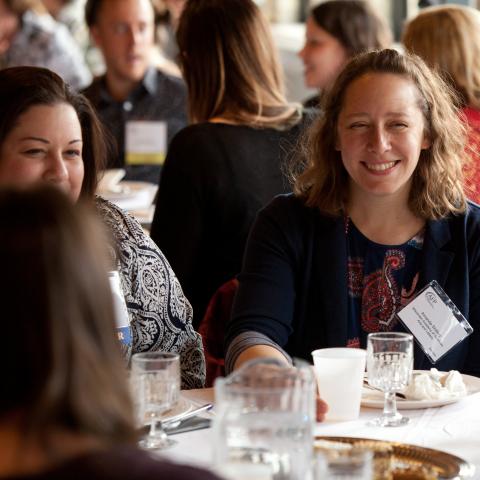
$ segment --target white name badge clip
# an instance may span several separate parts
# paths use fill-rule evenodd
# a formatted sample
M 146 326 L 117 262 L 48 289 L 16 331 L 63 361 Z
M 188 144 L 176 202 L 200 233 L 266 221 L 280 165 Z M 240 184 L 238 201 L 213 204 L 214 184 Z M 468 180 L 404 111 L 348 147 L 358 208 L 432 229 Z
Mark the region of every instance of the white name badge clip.
M 397 312 L 397 316 L 405 326 L 413 335 L 419 345 L 432 363 L 434 364 L 454 347 L 470 335 L 473 331 L 472 327 L 441 287 L 434 279 L 423 289 L 418 293 L 412 301 Z

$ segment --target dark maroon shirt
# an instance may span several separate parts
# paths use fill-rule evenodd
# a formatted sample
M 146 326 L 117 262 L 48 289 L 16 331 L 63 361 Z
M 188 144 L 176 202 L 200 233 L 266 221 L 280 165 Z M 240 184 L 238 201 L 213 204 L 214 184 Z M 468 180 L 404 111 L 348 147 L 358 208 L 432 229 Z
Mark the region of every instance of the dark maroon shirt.
M 132 446 L 128 446 L 109 450 L 82 455 L 41 473 L 31 475 L 10 477 L 0 477 L 1 480 L 103 480 L 191 480 L 220 480 L 217 476 L 207 471 L 188 466 L 174 464 L 157 458 L 152 454 Z

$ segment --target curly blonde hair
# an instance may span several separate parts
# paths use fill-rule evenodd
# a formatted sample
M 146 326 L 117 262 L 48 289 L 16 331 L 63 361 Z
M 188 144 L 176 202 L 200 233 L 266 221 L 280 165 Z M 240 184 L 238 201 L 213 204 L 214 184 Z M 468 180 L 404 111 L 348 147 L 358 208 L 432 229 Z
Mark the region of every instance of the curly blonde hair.
M 338 119 L 348 87 L 357 79 L 368 73 L 389 74 L 401 75 L 411 80 L 416 86 L 419 92 L 419 107 L 424 115 L 426 132 L 431 144 L 429 148 L 421 152 L 419 161 L 413 175 L 413 180 L 409 198 L 410 209 L 417 215 L 425 219 L 440 219 L 452 213 L 460 213 L 466 210 L 466 200 L 463 188 L 463 178 L 462 167 L 468 158 L 465 153 L 466 131 L 458 112 L 458 102 L 452 89 L 417 56 L 408 54 L 403 55 L 392 49 L 363 53 L 351 60 L 337 79 L 333 87 L 324 98 L 323 113 L 311 128 L 300 156 L 300 161 L 292 171 L 295 194 L 303 199 L 308 206 L 319 208 L 324 214 L 339 215 L 344 212 L 344 205 L 348 202 L 349 178 L 341 160 L 340 152 L 335 149 Z

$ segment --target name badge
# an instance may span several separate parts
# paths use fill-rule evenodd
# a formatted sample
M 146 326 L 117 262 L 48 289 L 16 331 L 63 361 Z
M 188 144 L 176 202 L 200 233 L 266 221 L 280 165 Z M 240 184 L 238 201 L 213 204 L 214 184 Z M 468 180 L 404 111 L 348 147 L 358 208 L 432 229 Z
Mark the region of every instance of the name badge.
M 472 333 L 473 329 L 466 319 L 436 281 L 434 280 L 427 285 L 410 303 L 396 313 L 406 327 L 414 336 L 419 345 L 430 360 L 434 364 L 456 345 L 461 342 Z
M 130 121 L 126 123 L 125 140 L 125 162 L 129 165 L 163 165 L 165 159 L 167 147 L 167 126 L 166 122 L 158 121 Z

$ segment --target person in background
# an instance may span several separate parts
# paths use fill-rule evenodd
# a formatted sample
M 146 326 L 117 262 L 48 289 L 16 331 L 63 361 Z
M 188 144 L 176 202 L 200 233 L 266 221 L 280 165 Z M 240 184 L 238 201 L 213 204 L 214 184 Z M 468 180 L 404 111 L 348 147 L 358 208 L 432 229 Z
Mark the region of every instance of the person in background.
M 181 14 L 186 3 L 186 0 L 152 0 L 156 13 L 156 27 L 159 46 L 164 56 L 171 61 L 177 63 L 180 61 L 179 57 L 180 53 L 176 39 L 176 32 Z
M 94 74 L 104 72 L 104 66 L 101 54 L 96 47 L 94 47 L 91 39 L 88 28 L 85 22 L 85 9 L 84 5 L 86 0 L 41 0 L 50 15 L 58 22 L 66 26 L 77 44 L 80 48 L 84 56 L 86 62 L 90 70 Z
M 360 54 L 349 62 L 326 95 L 323 114 L 311 130 L 305 170 L 296 180 L 294 194 L 279 196 L 259 213 L 250 235 L 227 339 L 226 371 L 236 368 L 253 357 L 275 357 L 287 362 L 291 356 L 308 359 L 314 349 L 329 347 L 365 347 L 368 333 L 382 331 L 402 331 L 396 312 L 432 280 L 436 280 L 473 327 L 473 334 L 446 354 L 435 365 L 440 371 L 459 370 L 464 373 L 480 375 L 480 207 L 466 201 L 462 181 L 462 166 L 465 159 L 466 132 L 455 107 L 449 86 L 417 56 L 402 55 L 393 49 Z M 421 349 L 415 345 L 414 366 L 418 369 L 429 369 L 433 366 Z
M 188 89 L 190 119 L 193 124 L 176 135 L 170 147 L 160 182 L 157 204 L 151 229 L 151 236 L 164 252 L 175 270 L 193 307 L 195 327 L 201 322 L 209 302 L 216 291 L 240 271 L 244 248 L 249 230 L 257 211 L 277 194 L 289 191 L 288 182 L 282 172 L 282 168 L 303 127 L 300 106 L 289 104 L 285 98 L 281 71 L 267 22 L 252 0 L 188 0 L 181 17 L 177 33 L 182 68 Z
M 157 184 L 169 142 L 176 133 L 186 125 L 186 90 L 182 80 L 159 71 L 154 65 L 152 58 L 154 43 L 154 10 L 150 0 L 88 0 L 86 4 L 86 20 L 95 43 L 102 52 L 106 66 L 106 74 L 98 78 L 83 92 L 93 104 L 106 128 L 111 132 L 116 141 L 118 149 L 108 160 L 108 168 L 124 167 L 126 171 L 126 179 L 147 181 Z
M 51 186 L 19 191 L 0 188 L 0 261 L 3 273 L 0 279 L 0 297 L 2 305 L 2 331 L 6 339 L 0 353 L 0 360 L 5 367 L 2 376 L 2 392 L 0 402 L 0 479 L 36 480 L 69 479 L 148 480 L 153 478 L 215 480 L 215 475 L 191 467 L 174 465 L 155 458 L 135 446 L 136 437 L 133 407 L 126 375 L 114 331 L 112 299 L 107 277 L 108 259 L 104 247 L 104 234 L 99 223 L 87 206 L 73 203 L 66 195 Z
M 0 187 L 10 186 L 25 187 L 38 183 L 53 185 L 66 192 L 74 202 L 82 199 L 92 203 L 111 236 L 109 247 L 113 267 L 118 270 L 133 333 L 133 353 L 148 351 L 170 351 L 180 353 L 182 388 L 198 388 L 203 386 L 205 378 L 205 364 L 201 339 L 192 326 L 192 310 L 173 271 L 160 250 L 144 232 L 138 222 L 116 206 L 100 197 L 94 197 L 99 172 L 105 163 L 106 149 L 103 130 L 88 100 L 82 95 L 71 91 L 58 76 L 49 70 L 32 67 L 16 67 L 0 71 Z
M 304 64 L 304 71 L 305 85 L 309 88 L 314 88 L 320 90 L 320 95 L 316 95 L 305 102 L 305 106 L 318 107 L 320 103 L 320 96 L 330 88 L 338 75 L 350 58 L 362 52 L 375 49 L 381 49 L 389 47 L 393 41 L 391 32 L 385 21 L 378 15 L 367 1 L 359 0 L 328 0 L 313 8 L 306 22 L 306 38 L 304 48 L 298 53 Z
M 56 22 L 46 11 L 41 0 L 0 0 L 0 67 L 4 68 L 24 65 L 38 66 L 51 69 L 61 76 L 71 87 L 77 90 L 87 86 L 91 81 L 91 74 L 85 63 L 82 52 L 65 26 Z
M 480 203 L 480 23 L 480 12 L 474 8 L 458 5 L 443 5 L 422 10 L 419 15 L 408 22 L 403 33 L 403 42 L 407 50 L 416 54 L 423 58 L 427 64 L 441 74 L 445 79 L 455 90 L 459 98 L 463 116 L 469 128 L 470 150 L 472 161 L 466 168 L 467 196 L 477 203 Z

